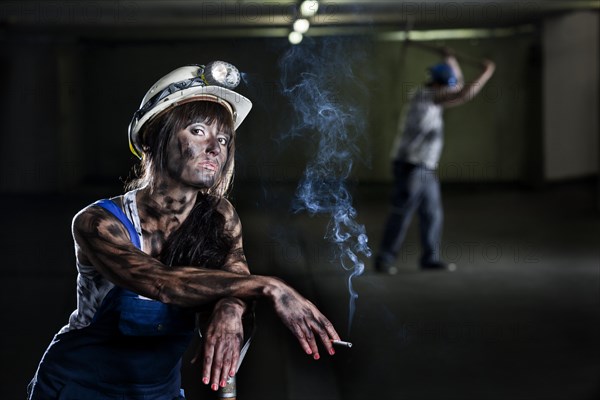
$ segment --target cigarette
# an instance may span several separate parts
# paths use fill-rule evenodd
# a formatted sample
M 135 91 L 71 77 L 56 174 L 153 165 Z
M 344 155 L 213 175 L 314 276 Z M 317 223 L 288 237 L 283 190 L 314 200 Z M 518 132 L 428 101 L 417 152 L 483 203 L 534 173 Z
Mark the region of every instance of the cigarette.
M 344 346 L 345 347 L 350 348 L 352 347 L 352 343 L 350 342 L 339 340 L 333 340 L 332 343 L 334 345 Z

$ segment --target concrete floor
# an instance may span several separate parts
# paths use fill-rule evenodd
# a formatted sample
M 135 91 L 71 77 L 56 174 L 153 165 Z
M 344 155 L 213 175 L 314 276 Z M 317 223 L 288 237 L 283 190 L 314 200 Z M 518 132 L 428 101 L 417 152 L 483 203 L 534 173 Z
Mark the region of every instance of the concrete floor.
M 316 303 L 334 323 L 339 333 L 355 345 L 350 349 L 338 349 L 338 354 L 315 361 L 304 355 L 292 337 L 277 320 L 266 303 L 257 304 L 257 334 L 238 375 L 238 398 L 245 400 L 355 400 L 375 399 L 430 400 L 592 400 L 600 397 L 600 217 L 593 183 L 562 184 L 538 191 L 470 186 L 461 188 L 443 187 L 446 219 L 442 252 L 446 260 L 456 262 L 460 268 L 454 273 L 419 272 L 416 267 L 419 246 L 417 229 L 414 223 L 399 261 L 400 273 L 392 277 L 375 274 L 368 259 L 366 273 L 353 281 L 359 295 L 355 315 L 349 332 L 347 273 L 331 260 L 332 249 L 323 237 L 328 218 L 289 213 L 290 192 L 283 189 L 264 193 L 239 186 L 234 195 L 244 226 L 246 252 L 254 273 L 279 275 Z M 65 323 L 75 304 L 73 253 L 69 220 L 78 209 L 99 197 L 100 189 L 75 196 L 3 196 L 3 230 L 0 304 L 4 327 L 0 344 L 0 399 L 24 399 L 25 387 L 51 337 Z M 377 246 L 386 214 L 389 186 L 357 187 L 356 191 L 357 221 L 365 225 L 374 251 Z M 208 398 L 193 367 L 185 367 L 184 374 L 189 399 Z

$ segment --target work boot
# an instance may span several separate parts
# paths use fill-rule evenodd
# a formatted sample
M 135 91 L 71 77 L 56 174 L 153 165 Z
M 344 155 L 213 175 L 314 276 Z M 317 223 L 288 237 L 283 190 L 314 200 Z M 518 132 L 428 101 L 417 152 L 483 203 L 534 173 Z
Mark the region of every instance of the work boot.
M 441 271 L 450 271 L 450 272 L 454 271 L 458 268 L 457 267 L 455 263 L 447 263 L 440 261 L 432 261 L 434 262 L 429 262 L 421 263 L 421 268 L 422 270 Z
M 380 261 L 382 260 L 377 260 L 375 263 L 375 270 L 379 273 L 390 275 L 396 275 L 398 272 L 398 268 L 392 264 L 384 262 Z

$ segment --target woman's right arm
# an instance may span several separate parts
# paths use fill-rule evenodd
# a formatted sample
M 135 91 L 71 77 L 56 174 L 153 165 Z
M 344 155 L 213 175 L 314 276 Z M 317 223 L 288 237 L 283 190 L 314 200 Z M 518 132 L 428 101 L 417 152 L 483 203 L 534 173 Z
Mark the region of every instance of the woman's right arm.
M 329 353 L 333 353 L 332 340 L 338 340 L 339 336 L 327 318 L 309 301 L 284 282 L 276 278 L 266 276 L 246 275 L 226 271 L 201 268 L 195 266 L 169 267 L 135 247 L 131 242 L 127 231 L 120 221 L 109 212 L 98 206 L 89 206 L 76 215 L 73 221 L 73 233 L 79 258 L 83 263 L 94 265 L 100 273 L 115 284 L 139 294 L 165 303 L 186 307 L 194 307 L 211 303 L 226 297 L 233 297 L 245 300 L 264 298 L 268 299 L 283 322 L 295 335 L 306 353 L 318 358 L 318 349 L 315 337 L 319 337 Z
M 244 276 L 232 272 L 187 266 L 177 267 L 168 267 L 157 259 L 141 251 L 132 244 L 127 231 L 120 221 L 109 212 L 98 206 L 90 206 L 75 216 L 73 223 L 73 233 L 79 257 L 83 262 L 88 261 L 98 269 L 100 273 L 115 284 L 144 296 L 166 303 L 186 307 L 204 305 L 229 296 L 247 299 L 265 297 L 278 286 L 273 278 L 254 276 Z

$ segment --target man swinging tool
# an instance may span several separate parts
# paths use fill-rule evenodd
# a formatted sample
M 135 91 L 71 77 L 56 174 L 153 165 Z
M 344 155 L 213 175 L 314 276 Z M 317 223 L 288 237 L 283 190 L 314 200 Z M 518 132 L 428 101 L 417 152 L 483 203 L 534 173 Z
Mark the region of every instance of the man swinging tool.
M 436 173 L 437 166 L 441 155 L 444 140 L 443 109 L 463 104 L 476 96 L 491 77 L 495 69 L 494 63 L 486 59 L 476 62 L 480 67 L 480 74 L 468 84 L 464 84 L 463 77 L 457 58 L 450 49 L 436 47 L 415 42 L 406 42 L 406 44 L 414 44 L 443 56 L 443 61 L 428 68 L 429 80 L 414 92 L 405 111 L 398 135 L 393 150 L 393 172 L 395 181 L 392 198 L 392 209 L 384 226 L 383 237 L 375 263 L 376 271 L 392 275 L 399 271 L 395 263 L 415 210 L 419 212 L 422 249 L 420 268 L 426 270 L 453 270 L 456 265 L 443 263 L 440 254 L 443 215 L 439 183 Z M 457 56 L 465 61 L 475 62 L 469 58 Z

